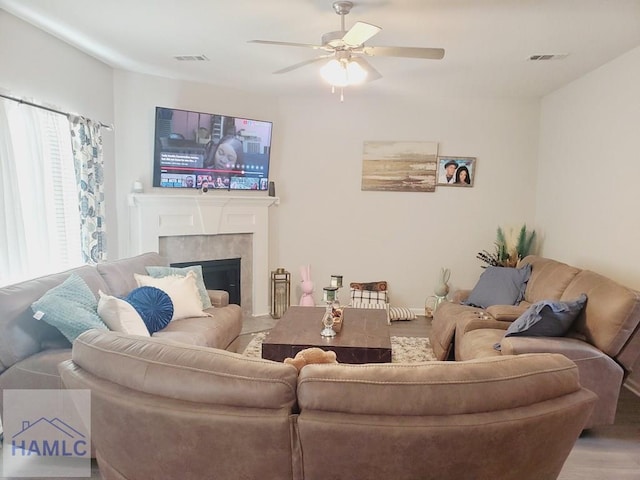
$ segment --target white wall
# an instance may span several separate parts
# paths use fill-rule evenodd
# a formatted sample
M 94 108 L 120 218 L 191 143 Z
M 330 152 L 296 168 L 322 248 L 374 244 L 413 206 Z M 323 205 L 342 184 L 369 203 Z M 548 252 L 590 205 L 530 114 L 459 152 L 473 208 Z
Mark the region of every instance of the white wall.
M 0 9 L 0 91 L 19 97 L 28 97 L 61 110 L 75 113 L 108 124 L 113 123 L 113 82 L 112 69 L 104 64 L 61 41 Z M 117 242 L 118 226 L 115 205 L 115 172 L 114 149 L 115 132 L 110 132 L 103 129 L 103 148 L 105 162 L 107 239 L 110 258 L 118 258 L 118 246 Z
M 299 265 L 310 263 L 320 300 L 322 286 L 328 284 L 330 274 L 343 274 L 346 282 L 388 279 L 394 303 L 422 309 L 426 296 L 431 294 L 441 266 L 452 268 L 452 286 L 472 287 L 481 271 L 475 254 L 483 248 L 492 249 L 496 226 L 533 222 L 538 128 L 538 102 L 513 100 L 377 98 L 375 102 L 363 95 L 348 95 L 344 103 L 321 90 L 315 98 L 281 98 L 277 100 L 203 84 L 195 84 L 116 70 L 114 77 L 118 142 L 116 147 L 121 251 L 126 252 L 128 240 L 126 230 L 127 212 L 126 195 L 137 178 L 151 189 L 154 109 L 158 105 L 256 118 L 274 121 L 271 175 L 282 203 L 270 212 L 270 268 L 281 266 L 292 272 L 294 300 L 299 294 Z M 407 140 L 438 141 L 442 154 L 478 157 L 476 185 L 470 189 L 440 187 L 436 193 L 364 192 L 360 190 L 362 149 L 364 140 Z M 167 194 L 179 193 L 162 189 L 152 189 Z
M 640 47 L 631 51 L 548 96 L 542 100 L 536 224 L 544 226 L 544 255 L 604 274 L 632 288 L 640 289 L 640 275 L 636 251 L 640 241 L 640 224 L 637 209 L 640 198 L 638 182 L 640 175 L 640 137 L 638 130 L 640 123 Z
M 0 86 L 19 95 L 27 95 L 117 126 L 114 133 L 105 133 L 105 149 L 110 259 L 128 256 L 128 210 L 126 199 L 133 181 L 139 179 L 149 188 L 152 172 L 154 107 L 159 105 L 272 120 L 274 124 L 272 175 L 282 205 L 271 209 L 270 232 L 270 268 L 285 267 L 293 273 L 294 297 L 299 296 L 299 266 L 310 262 L 318 293 L 333 273 L 343 274 L 345 282 L 384 279 L 389 281 L 393 303 L 421 309 L 426 296 L 431 295 L 441 266 L 452 268 L 451 287 L 472 287 L 481 271 L 476 253 L 483 249 L 492 249 L 496 227 L 527 222 L 533 229 L 539 115 L 538 100 L 371 97 L 365 87 L 359 92 L 347 92 L 344 104 L 325 90 L 312 97 L 274 99 L 243 92 L 115 70 L 0 10 Z M 365 140 L 413 140 L 438 142 L 440 154 L 478 157 L 475 186 L 469 189 L 439 187 L 435 193 L 365 192 L 360 190 L 362 147 Z
M 116 146 L 117 180 L 116 190 L 120 231 L 120 249 L 123 257 L 130 255 L 129 239 L 127 194 L 131 192 L 133 182 L 138 179 L 144 184 L 145 191 L 169 195 L 176 194 L 185 194 L 185 190 L 174 190 L 163 188 L 152 188 L 152 181 L 155 116 L 155 106 L 161 106 L 189 110 L 268 120 L 280 123 L 275 99 L 206 84 L 192 83 L 118 70 L 114 73 L 114 86 L 115 116 L 118 127 L 118 134 Z M 275 134 L 272 148 L 277 149 L 284 136 Z M 220 194 L 225 196 L 226 192 L 210 192 L 209 195 Z M 194 191 L 194 195 L 200 194 Z
M 492 250 L 498 225 L 515 225 L 526 222 L 533 227 L 539 109 L 538 101 L 486 99 L 450 99 L 387 97 L 368 98 L 365 92 L 357 95 L 347 92 L 344 103 L 320 90 L 315 98 L 285 98 L 280 100 L 280 121 L 274 128 L 284 131 L 286 139 L 274 153 L 272 172 L 281 204 L 272 214 L 275 250 L 272 260 L 293 273 L 295 292 L 299 296 L 299 265 L 310 263 L 318 299 L 331 274 L 343 274 L 344 282 L 388 280 L 392 303 L 421 309 L 427 296 L 431 295 L 441 266 L 451 268 L 451 286 L 472 288 L 481 272 L 481 263 L 474 256 L 482 249 Z M 440 187 L 433 193 L 380 192 L 361 191 L 362 143 L 368 140 L 393 141 L 437 141 L 440 155 L 477 156 L 477 173 L 474 188 Z M 346 288 L 342 293 L 342 300 L 348 300 Z

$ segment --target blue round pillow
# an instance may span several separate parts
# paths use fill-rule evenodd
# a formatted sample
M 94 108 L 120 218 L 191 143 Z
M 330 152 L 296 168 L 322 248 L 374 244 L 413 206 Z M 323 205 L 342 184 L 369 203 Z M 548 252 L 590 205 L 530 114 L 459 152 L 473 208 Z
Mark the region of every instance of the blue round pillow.
M 143 320 L 150 334 L 157 332 L 167 326 L 171 320 L 174 310 L 173 302 L 167 293 L 158 288 L 150 286 L 142 286 L 131 291 L 124 300 L 131 304 Z

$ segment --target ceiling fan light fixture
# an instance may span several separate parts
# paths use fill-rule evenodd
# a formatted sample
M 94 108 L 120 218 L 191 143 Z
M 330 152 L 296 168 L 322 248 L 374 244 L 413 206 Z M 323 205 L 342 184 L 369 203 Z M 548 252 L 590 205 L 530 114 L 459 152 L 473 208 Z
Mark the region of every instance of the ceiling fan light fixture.
M 321 77 L 333 87 L 345 87 L 351 85 L 357 85 L 363 83 L 367 76 L 367 72 L 358 63 L 342 59 L 332 59 L 320 69 Z
M 348 85 L 347 71 L 343 65 L 340 61 L 336 59 L 332 59 L 323 66 L 320 70 L 321 75 L 323 79 L 333 86 L 338 87 L 343 87 Z
M 350 85 L 358 85 L 364 83 L 367 77 L 368 73 L 360 64 L 356 62 L 350 61 L 347 65 L 346 69 L 347 73 L 348 83 Z

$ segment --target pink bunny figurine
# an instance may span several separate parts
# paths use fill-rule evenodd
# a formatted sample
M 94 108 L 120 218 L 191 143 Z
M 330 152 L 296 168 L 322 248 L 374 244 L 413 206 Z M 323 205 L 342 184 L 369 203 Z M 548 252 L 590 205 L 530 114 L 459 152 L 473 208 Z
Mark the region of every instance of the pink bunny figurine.
M 312 295 L 314 289 L 314 285 L 311 280 L 310 271 L 310 264 L 305 266 L 301 266 L 300 269 L 302 279 L 301 286 L 303 293 L 300 300 L 300 306 L 315 306 L 315 302 Z

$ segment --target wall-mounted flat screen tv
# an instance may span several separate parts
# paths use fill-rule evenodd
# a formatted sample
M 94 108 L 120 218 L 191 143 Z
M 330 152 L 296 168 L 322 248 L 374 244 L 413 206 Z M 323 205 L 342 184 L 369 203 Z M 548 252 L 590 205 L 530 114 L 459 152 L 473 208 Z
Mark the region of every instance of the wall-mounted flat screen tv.
M 199 189 L 205 187 L 209 189 L 238 190 L 267 190 L 271 147 L 272 122 L 215 114 L 203 113 L 156 106 L 153 187 Z

